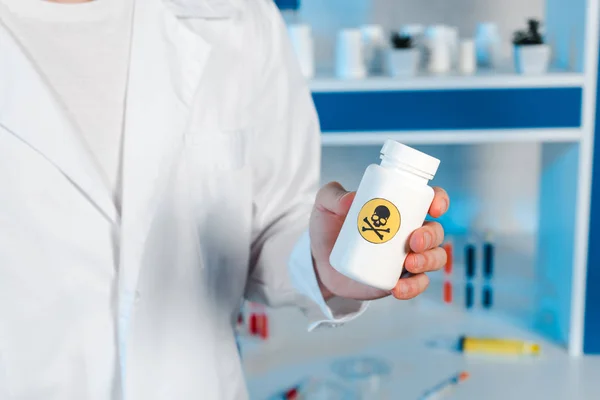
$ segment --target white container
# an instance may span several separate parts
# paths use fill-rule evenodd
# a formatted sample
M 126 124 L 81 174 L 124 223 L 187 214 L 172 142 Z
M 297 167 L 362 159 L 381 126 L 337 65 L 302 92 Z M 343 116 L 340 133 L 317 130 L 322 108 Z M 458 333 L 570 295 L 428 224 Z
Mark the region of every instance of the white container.
M 386 45 L 386 40 L 384 36 L 384 31 L 382 25 L 365 25 L 360 27 L 363 43 L 363 51 L 364 61 L 367 71 L 372 74 L 381 74 L 383 70 L 384 57 Z
M 298 60 L 302 74 L 308 79 L 313 78 L 315 73 L 313 40 L 311 27 L 306 24 L 293 24 L 288 26 L 288 32 L 292 45 L 294 51 Z
M 425 56 L 427 69 L 430 73 L 437 74 L 441 74 L 449 72 L 452 66 L 452 51 L 449 40 L 448 28 L 444 25 L 435 25 L 427 28 L 425 35 L 426 51 Z
M 386 53 L 386 73 L 393 77 L 408 77 L 416 75 L 419 66 L 420 56 L 419 50 L 414 48 L 410 48 L 408 49 L 389 49 Z
M 437 171 L 439 160 L 392 140 L 387 140 L 381 151 L 381 165 L 371 164 L 365 172 L 354 200 L 330 256 L 330 263 L 337 271 L 354 280 L 382 290 L 390 290 L 395 287 L 403 269 L 404 261 L 407 255 L 408 240 L 413 231 L 422 226 L 434 196 L 434 191 L 428 184 Z
M 451 71 L 452 62 L 451 55 L 451 50 L 447 42 L 441 41 L 431 41 L 428 46 L 428 71 L 433 74 L 443 74 L 447 73 Z
M 515 66 L 518 73 L 525 74 L 543 74 L 547 72 L 549 67 L 551 56 L 551 50 L 549 45 L 545 44 L 539 45 L 526 45 L 514 46 L 514 50 Z
M 459 47 L 460 43 L 459 32 L 458 28 L 453 26 L 446 26 L 446 37 L 450 49 L 451 67 L 454 68 L 458 65 L 459 59 Z
M 497 25 L 493 23 L 481 23 L 477 26 L 475 38 L 477 61 L 478 66 L 490 68 L 498 68 L 501 56 L 501 37 Z
M 459 56 L 458 69 L 461 74 L 467 75 L 471 75 L 475 73 L 477 68 L 475 42 L 470 39 L 465 39 L 460 42 L 459 51 Z
M 415 24 L 403 25 L 400 30 L 400 34 L 410 36 L 412 40 L 413 47 L 418 50 L 419 54 L 419 62 L 418 69 L 425 69 L 427 65 L 426 62 L 426 49 L 425 32 L 425 28 L 423 25 Z
M 360 29 L 345 29 L 338 32 L 336 47 L 336 60 L 335 64 L 336 76 L 341 79 L 360 79 L 366 77 L 366 71 L 364 62 L 362 36 Z

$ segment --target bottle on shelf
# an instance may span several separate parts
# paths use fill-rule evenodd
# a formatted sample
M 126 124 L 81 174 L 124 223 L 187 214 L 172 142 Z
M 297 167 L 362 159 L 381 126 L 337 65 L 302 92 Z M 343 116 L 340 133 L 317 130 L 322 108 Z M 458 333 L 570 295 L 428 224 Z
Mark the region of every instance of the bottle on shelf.
M 462 39 L 459 46 L 459 51 L 458 70 L 461 74 L 466 75 L 471 75 L 475 73 L 477 68 L 476 49 L 474 40 L 470 39 Z
M 302 74 L 308 79 L 314 78 L 315 73 L 314 50 L 314 45 L 311 27 L 306 24 L 296 23 L 294 24 L 288 24 L 288 31 L 294 52 L 298 60 Z
M 362 34 L 360 29 L 344 29 L 339 31 L 337 37 L 335 57 L 336 57 L 335 64 L 336 76 L 341 79 L 360 79 L 365 78 L 366 74 L 363 52 L 363 47 Z
M 301 72 L 308 79 L 314 78 L 315 73 L 314 50 L 314 43 L 312 33 L 312 29 L 310 25 L 302 22 L 300 15 L 300 0 L 274 0 L 280 10 L 288 29 L 288 34 L 295 54 L 298 60 Z
M 425 33 L 426 49 L 427 71 L 433 74 L 442 74 L 450 72 L 452 68 L 452 47 L 449 38 L 450 36 L 448 27 L 444 25 L 435 25 L 427 28 Z
M 494 23 L 486 22 L 478 24 L 476 31 L 475 39 L 477 59 L 478 66 L 489 68 L 498 68 L 501 56 L 501 37 L 497 25 Z
M 383 61 L 386 45 L 386 41 L 383 28 L 381 25 L 372 24 L 360 26 L 363 42 L 363 55 L 366 68 L 369 74 L 374 75 L 381 75 L 383 72 Z

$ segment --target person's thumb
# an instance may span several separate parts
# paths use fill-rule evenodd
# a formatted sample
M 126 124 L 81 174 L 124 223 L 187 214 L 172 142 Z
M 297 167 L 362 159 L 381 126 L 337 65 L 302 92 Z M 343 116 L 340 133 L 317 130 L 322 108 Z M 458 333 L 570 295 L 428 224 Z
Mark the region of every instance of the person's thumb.
M 316 202 L 316 206 L 321 209 L 325 210 L 340 216 L 346 216 L 355 197 L 355 192 L 349 192 L 344 189 L 342 185 L 337 182 L 330 182 L 321 188 L 317 195 Z

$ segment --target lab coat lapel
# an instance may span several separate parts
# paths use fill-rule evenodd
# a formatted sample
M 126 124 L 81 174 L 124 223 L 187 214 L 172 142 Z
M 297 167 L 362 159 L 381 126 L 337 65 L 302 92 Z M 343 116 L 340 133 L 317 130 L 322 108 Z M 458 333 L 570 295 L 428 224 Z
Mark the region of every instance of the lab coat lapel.
M 210 46 L 198 35 L 183 25 L 161 0 L 137 1 L 134 19 L 125 129 L 123 169 L 123 187 L 120 285 L 122 296 L 130 296 L 135 290 L 140 269 L 144 245 L 154 216 L 168 177 L 169 167 L 181 148 L 183 135 L 190 115 L 190 106 L 210 52 Z
M 0 125 L 13 134 L 44 157 L 64 174 L 105 217 L 114 222 L 118 221 L 118 214 L 107 181 L 104 179 L 79 133 L 74 127 L 57 97 L 6 28 L 0 22 Z

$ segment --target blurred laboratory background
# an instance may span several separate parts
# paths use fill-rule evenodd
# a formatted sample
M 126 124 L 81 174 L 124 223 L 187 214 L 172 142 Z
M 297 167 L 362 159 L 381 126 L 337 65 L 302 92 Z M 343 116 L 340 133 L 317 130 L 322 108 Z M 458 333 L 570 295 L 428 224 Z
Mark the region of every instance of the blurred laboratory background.
M 444 270 L 430 275 L 431 283 L 426 294 L 408 303 L 389 299 L 373 302 L 364 315 L 342 326 L 307 332 L 307 322 L 297 310 L 269 310 L 255 304 L 245 304 L 238 325 L 239 341 L 252 399 L 565 399 L 600 399 L 600 334 L 600 248 L 594 241 L 600 228 L 591 222 L 600 210 L 600 182 L 594 172 L 598 62 L 598 0 L 278 0 L 294 51 L 314 97 L 322 128 L 322 182 L 339 181 L 349 190 L 356 190 L 366 166 L 379 162 L 379 150 L 387 137 L 420 149 L 442 161 L 432 185 L 445 187 L 451 198 L 451 209 L 441 220 L 447 235 L 444 245 L 449 260 Z

